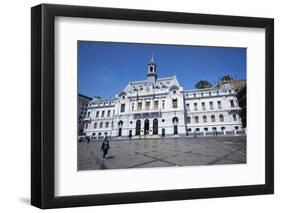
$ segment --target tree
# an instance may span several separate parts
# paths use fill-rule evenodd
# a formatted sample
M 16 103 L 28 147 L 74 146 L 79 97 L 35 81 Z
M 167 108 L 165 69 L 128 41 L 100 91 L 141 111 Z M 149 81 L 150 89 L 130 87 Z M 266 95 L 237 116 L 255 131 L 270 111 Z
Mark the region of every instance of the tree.
M 224 75 L 221 79 L 221 81 L 230 81 L 234 79 L 230 76 L 228 75 L 227 75 L 225 77 Z
M 208 88 L 212 87 L 212 85 L 209 81 L 205 80 L 201 80 L 197 82 L 195 86 L 196 89 L 201 89 Z

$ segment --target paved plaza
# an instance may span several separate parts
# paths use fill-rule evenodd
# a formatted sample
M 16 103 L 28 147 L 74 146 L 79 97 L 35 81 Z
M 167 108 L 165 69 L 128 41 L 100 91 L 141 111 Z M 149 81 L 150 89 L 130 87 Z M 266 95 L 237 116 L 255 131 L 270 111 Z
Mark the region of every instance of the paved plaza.
M 169 138 L 130 140 L 110 140 L 110 149 L 106 160 L 102 160 L 102 154 L 101 150 L 102 141 L 99 142 L 95 141 L 78 143 L 78 170 L 118 169 L 131 168 L 167 167 L 176 166 L 214 165 L 229 164 L 237 164 L 246 163 L 246 136 L 233 136 L 231 137 L 221 137 L 199 138 Z

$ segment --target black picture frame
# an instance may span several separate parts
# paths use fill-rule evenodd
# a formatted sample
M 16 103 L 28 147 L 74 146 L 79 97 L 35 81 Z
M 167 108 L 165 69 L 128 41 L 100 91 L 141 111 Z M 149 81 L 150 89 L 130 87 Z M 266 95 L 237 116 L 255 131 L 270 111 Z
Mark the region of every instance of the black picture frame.
M 46 4 L 42 4 L 31 8 L 31 204 L 42 209 L 53 208 L 130 203 L 206 198 L 268 194 L 274 193 L 274 20 L 270 18 L 263 18 L 184 13 L 172 12 L 107 8 L 97 7 L 74 6 Z M 54 194 L 55 185 L 54 154 L 55 109 L 54 60 L 54 52 L 55 48 L 54 39 L 54 21 L 57 16 L 70 17 L 94 18 L 137 21 L 191 24 L 246 27 L 257 28 L 264 28 L 266 33 L 265 63 L 265 101 L 266 105 L 265 108 L 266 122 L 265 127 L 265 184 L 257 185 L 214 187 L 207 188 L 154 191 L 102 194 L 64 196 L 56 197 Z

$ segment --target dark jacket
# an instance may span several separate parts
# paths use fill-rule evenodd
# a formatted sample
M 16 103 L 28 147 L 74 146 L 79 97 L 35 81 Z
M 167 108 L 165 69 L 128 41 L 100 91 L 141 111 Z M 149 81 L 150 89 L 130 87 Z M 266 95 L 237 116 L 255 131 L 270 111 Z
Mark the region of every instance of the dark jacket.
M 109 142 L 108 138 L 105 138 L 102 144 L 101 149 L 103 151 L 108 151 L 106 150 L 110 149 Z

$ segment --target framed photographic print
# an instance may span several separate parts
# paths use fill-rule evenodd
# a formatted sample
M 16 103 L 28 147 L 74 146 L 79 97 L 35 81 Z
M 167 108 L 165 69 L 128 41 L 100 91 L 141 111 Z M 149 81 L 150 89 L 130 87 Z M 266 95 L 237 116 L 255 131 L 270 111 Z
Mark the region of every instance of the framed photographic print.
M 154 11 L 42 4 L 31 8 L 31 59 L 32 130 L 31 151 L 31 204 L 40 208 L 53 208 L 145 202 L 267 194 L 274 192 L 274 20 L 269 18 L 246 17 Z

